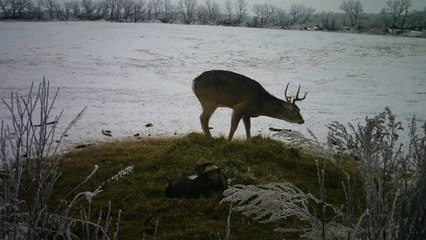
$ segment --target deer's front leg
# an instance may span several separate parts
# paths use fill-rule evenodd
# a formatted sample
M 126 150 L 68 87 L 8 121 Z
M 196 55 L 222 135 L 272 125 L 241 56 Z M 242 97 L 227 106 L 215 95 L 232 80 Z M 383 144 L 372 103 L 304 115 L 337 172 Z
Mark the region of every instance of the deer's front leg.
M 251 137 L 250 131 L 251 127 L 251 120 L 249 116 L 244 116 L 243 118 L 243 122 L 245 127 L 247 139 Z

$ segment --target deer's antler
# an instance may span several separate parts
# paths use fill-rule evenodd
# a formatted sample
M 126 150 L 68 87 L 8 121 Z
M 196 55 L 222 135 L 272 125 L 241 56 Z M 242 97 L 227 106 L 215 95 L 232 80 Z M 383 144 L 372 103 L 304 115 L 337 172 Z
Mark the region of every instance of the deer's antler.
M 294 99 L 293 96 L 287 96 L 287 92 L 289 84 L 289 82 L 286 86 L 285 92 L 284 93 L 286 101 L 290 103 L 295 104 L 296 101 L 301 101 L 305 99 L 308 92 L 306 92 L 302 98 L 299 98 L 300 88 L 300 84 L 297 91 L 296 96 Z
M 304 96 L 301 98 L 299 98 L 300 86 L 300 84 L 297 91 L 296 97 L 294 98 L 292 103 L 295 104 L 296 101 L 301 101 L 305 99 L 308 92 L 305 92 Z

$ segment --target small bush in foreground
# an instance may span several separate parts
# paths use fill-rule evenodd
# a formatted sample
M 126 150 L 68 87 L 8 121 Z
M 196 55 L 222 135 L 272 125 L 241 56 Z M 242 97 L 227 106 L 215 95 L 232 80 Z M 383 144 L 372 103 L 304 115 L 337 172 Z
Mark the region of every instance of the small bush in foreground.
M 68 191 L 68 195 L 75 194 L 70 202 L 63 200 L 54 208 L 50 203 L 51 195 L 58 180 L 62 177 L 58 167 L 60 160 L 56 155 L 58 147 L 66 133 L 84 113 L 85 107 L 59 137 L 56 133 L 62 112 L 52 118 L 52 112 L 54 104 L 58 95 L 59 89 L 51 96 L 49 82 L 43 81 L 39 86 L 37 92 L 33 94 L 33 85 L 27 97 L 22 97 L 17 94 L 11 94 L 10 101 L 2 100 L 11 115 L 11 122 L 5 125 L 2 120 L 0 132 L 0 167 L 1 172 L 0 181 L 1 185 L 0 192 L 0 239 L 7 239 L 118 239 L 120 211 L 118 217 L 114 231 L 110 231 L 113 227 L 111 205 L 109 205 L 106 214 L 100 210 L 97 220 L 93 220 L 90 208 L 92 199 L 101 192 L 105 183 L 115 180 L 128 173 L 132 168 L 126 168 L 99 186 L 94 191 L 74 192 L 97 171 L 97 167 L 81 182 Z M 78 202 L 84 199 L 88 201 L 88 208 L 76 208 Z
M 276 227 L 275 231 L 290 232 L 301 232 L 303 237 L 313 239 L 426 239 L 426 137 L 426 123 L 422 126 L 423 132 L 419 138 L 414 117 L 409 125 L 409 143 L 405 149 L 400 140 L 400 133 L 403 129 L 401 124 L 387 107 L 384 112 L 372 118 L 366 118 L 365 124 L 349 125 L 347 129 L 343 124 L 335 122 L 329 125 L 328 147 L 323 147 L 313 135 L 313 139 L 306 139 L 301 133 L 284 131 L 277 134 L 294 144 L 304 146 L 307 151 L 314 152 L 323 157 L 323 166 L 317 165 L 317 172 L 319 193 L 317 197 L 310 193 L 305 193 L 291 183 L 278 183 L 254 186 L 236 185 L 225 191 L 223 202 L 239 202 L 234 209 L 265 223 L 295 218 L 300 220 L 306 224 L 300 228 L 288 227 L 284 228 Z M 345 200 L 337 204 L 328 204 L 327 199 L 330 195 L 324 182 L 324 178 L 326 174 L 326 162 L 330 162 L 342 170 L 347 177 L 346 181 L 340 181 L 345 195 Z M 342 166 L 342 155 L 334 155 L 333 146 L 348 154 L 359 166 L 358 176 L 362 181 L 362 201 L 357 201 L 358 196 L 354 187 L 353 177 Z M 319 204 L 320 210 L 311 207 Z M 360 214 L 356 214 L 356 209 L 361 209 Z

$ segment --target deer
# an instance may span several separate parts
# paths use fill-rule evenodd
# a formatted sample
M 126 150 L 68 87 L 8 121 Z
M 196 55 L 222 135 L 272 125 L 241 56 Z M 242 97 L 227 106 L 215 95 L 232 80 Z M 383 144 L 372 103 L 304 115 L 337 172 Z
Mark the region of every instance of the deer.
M 300 89 L 300 84 L 295 97 L 287 95 L 289 83 L 287 85 L 284 92 L 285 100 L 280 99 L 267 92 L 261 84 L 250 78 L 235 72 L 222 70 L 212 70 L 204 72 L 193 80 L 192 88 L 202 107 L 202 112 L 200 116 L 200 120 L 203 132 L 206 136 L 211 137 L 209 126 L 209 120 L 218 107 L 225 107 L 232 108 L 231 126 L 227 140 L 231 141 L 238 126 L 241 118 L 243 121 L 247 138 L 250 138 L 251 119 L 260 116 L 266 116 L 286 121 L 292 123 L 303 124 L 304 120 L 296 103 L 305 99 L 307 94 L 307 91 L 303 97 L 299 97 Z

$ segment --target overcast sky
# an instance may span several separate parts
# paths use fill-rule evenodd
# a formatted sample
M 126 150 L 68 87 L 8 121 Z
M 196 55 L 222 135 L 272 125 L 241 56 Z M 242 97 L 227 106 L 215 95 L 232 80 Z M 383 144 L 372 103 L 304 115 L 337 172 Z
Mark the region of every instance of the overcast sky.
M 249 5 L 250 11 L 254 3 L 271 3 L 278 7 L 282 7 L 288 10 L 292 3 L 301 3 L 306 6 L 315 8 L 317 12 L 326 11 L 343 12 L 339 8 L 344 0 L 246 0 Z M 385 7 L 388 0 L 360 0 L 364 10 L 364 12 L 371 13 L 380 13 L 381 9 Z M 413 4 L 412 10 L 413 9 L 423 10 L 426 5 L 426 0 L 411 0 Z M 234 3 L 237 0 L 233 0 Z

